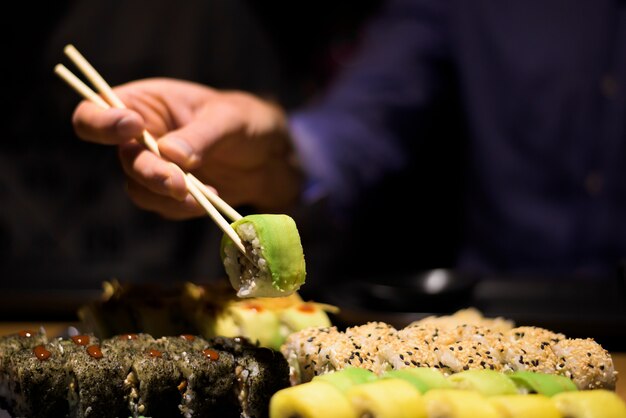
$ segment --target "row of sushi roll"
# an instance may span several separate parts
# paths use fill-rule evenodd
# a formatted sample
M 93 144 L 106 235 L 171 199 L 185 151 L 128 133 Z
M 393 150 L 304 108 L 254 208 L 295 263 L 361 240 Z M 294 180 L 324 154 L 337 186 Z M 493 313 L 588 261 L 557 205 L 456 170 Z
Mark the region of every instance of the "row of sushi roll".
M 339 371 L 314 377 L 312 381 L 278 391 L 272 398 L 270 404 L 270 418 L 491 418 L 626 418 L 626 403 L 614 392 L 605 389 L 579 390 L 571 379 L 561 376 L 528 371 L 504 373 L 487 369 L 463 371 L 449 376 L 434 368 L 411 368 L 389 371 L 379 376 L 366 369 L 350 367 Z
M 0 405 L 14 417 L 176 417 L 267 417 L 270 397 L 277 391 L 289 386 L 288 366 L 283 356 L 277 351 L 255 345 L 243 338 L 218 337 L 207 339 L 192 335 L 170 336 L 155 338 L 147 334 L 128 334 L 102 340 L 93 335 L 76 335 L 70 338 L 58 338 L 48 339 L 43 330 L 38 332 L 25 331 L 0 338 Z
M 474 369 L 485 369 L 504 372 L 524 370 L 564 376 L 571 379 L 579 389 L 614 389 L 617 376 L 610 353 L 593 339 L 568 338 L 564 335 L 538 327 L 528 326 L 515 327 L 512 322 L 499 318 L 484 318 L 477 310 L 467 309 L 450 316 L 425 318 L 399 329 L 382 322 L 371 322 L 341 331 L 334 327 L 311 327 L 290 335 L 280 349 L 289 363 L 292 384 L 309 382 L 313 377 L 352 366 L 370 370 L 379 375 L 388 371 L 414 367 L 432 367 L 447 375 Z
M 289 334 L 312 326 L 322 327 L 331 325 L 329 314 L 336 313 L 337 307 L 303 300 L 297 292 L 285 297 L 239 299 L 230 284 L 223 282 L 198 283 L 186 282 L 164 287 L 123 283 L 117 280 L 103 282 L 104 290 L 100 300 L 85 304 L 78 312 L 82 327 L 100 338 L 105 338 L 124 333 L 147 333 L 156 337 L 190 332 L 208 338 L 219 336 L 235 337 L 242 336 L 265 347 L 279 349 Z

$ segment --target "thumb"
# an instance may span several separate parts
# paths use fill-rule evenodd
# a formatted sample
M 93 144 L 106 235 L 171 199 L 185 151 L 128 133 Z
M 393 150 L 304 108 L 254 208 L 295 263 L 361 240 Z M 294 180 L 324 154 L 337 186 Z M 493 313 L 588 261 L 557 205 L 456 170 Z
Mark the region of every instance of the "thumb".
M 202 158 L 208 149 L 220 139 L 241 128 L 241 119 L 231 114 L 229 118 L 220 110 L 224 107 L 217 105 L 207 106 L 186 125 L 178 129 L 169 132 L 158 141 L 159 149 L 164 156 L 184 169 L 189 170 L 198 168 Z

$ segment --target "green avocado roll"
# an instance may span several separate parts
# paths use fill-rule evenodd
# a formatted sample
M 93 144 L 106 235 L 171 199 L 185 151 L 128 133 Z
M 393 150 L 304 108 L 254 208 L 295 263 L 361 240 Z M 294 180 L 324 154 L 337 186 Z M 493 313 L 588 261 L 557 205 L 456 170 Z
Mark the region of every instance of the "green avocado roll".
M 520 393 L 538 393 L 549 397 L 562 392 L 579 390 L 573 381 L 565 376 L 527 371 L 515 371 L 507 375 L 515 383 Z
M 222 259 L 227 274 L 239 297 L 280 297 L 288 295 L 298 290 L 305 280 L 306 273 L 304 256 L 299 234 L 294 220 L 290 216 L 279 214 L 258 214 L 244 217 L 230 224 L 240 237 L 246 250 L 246 255 L 242 254 L 229 237 L 225 235 L 222 241 Z

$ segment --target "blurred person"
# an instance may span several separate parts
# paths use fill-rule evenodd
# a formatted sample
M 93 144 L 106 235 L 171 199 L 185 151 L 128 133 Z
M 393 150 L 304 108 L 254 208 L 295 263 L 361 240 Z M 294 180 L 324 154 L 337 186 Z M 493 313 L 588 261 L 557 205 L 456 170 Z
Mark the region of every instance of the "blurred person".
M 626 142 L 623 80 L 626 75 L 626 4 L 622 1 L 526 1 L 390 0 L 370 28 L 357 54 L 322 96 L 299 111 L 287 113 L 279 104 L 242 91 L 223 90 L 175 79 L 146 79 L 119 86 L 116 91 L 132 110 L 103 110 L 83 101 L 72 117 L 76 134 L 87 141 L 118 146 L 131 200 L 139 207 L 179 221 L 205 215 L 185 189 L 182 175 L 134 140 L 145 127 L 158 137 L 161 154 L 214 188 L 232 205 L 249 205 L 259 211 L 306 211 L 320 202 L 321 211 L 303 221 L 312 228 L 332 226 L 317 258 L 331 257 L 329 275 L 398 273 L 447 263 L 460 269 L 485 273 L 521 273 L 605 277 L 614 274 L 618 261 L 626 252 Z
M 221 235 L 208 219 L 200 218 L 183 223 L 173 223 L 138 209 L 125 197 L 115 149 L 103 149 L 76 140 L 69 120 L 80 98 L 54 77 L 53 66 L 62 61 L 74 70 L 63 55 L 63 46 L 73 42 L 111 84 L 156 75 L 188 79 L 223 89 L 242 89 L 263 97 L 275 97 L 288 107 L 303 102 L 330 74 L 328 55 L 356 35 L 358 24 L 378 0 L 367 0 L 354 9 L 324 0 L 313 3 L 301 2 L 281 10 L 308 10 L 323 27 L 307 24 L 296 25 L 275 15 L 279 5 L 269 1 L 262 9 L 249 0 L 190 0 L 181 3 L 169 0 L 104 1 L 100 0 L 64 1 L 38 5 L 37 13 L 32 14 L 32 4 L 15 4 L 9 22 L 2 27 L 5 50 L 13 65 L 4 66 L 6 103 L 4 111 L 4 141 L 0 156 L 0 316 L 24 319 L 24 315 L 37 316 L 36 309 L 50 314 L 55 306 L 73 318 L 75 305 L 100 292 L 102 281 L 116 278 L 124 282 L 170 283 L 174 281 L 219 279 L 223 274 L 219 253 Z M 324 13 L 317 11 L 320 4 L 325 4 Z M 48 303 L 30 303 L 42 299 Z

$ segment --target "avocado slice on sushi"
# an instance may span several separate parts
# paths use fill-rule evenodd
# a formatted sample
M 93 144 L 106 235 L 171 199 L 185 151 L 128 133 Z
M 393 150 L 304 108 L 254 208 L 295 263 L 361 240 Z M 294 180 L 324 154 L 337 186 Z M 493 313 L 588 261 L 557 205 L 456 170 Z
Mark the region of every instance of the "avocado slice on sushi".
M 281 335 L 283 339 L 292 333 L 311 327 L 329 327 L 332 325 L 327 313 L 320 304 L 304 302 L 300 302 L 279 311 L 279 319 L 281 326 Z
M 357 417 L 396 418 L 425 418 L 427 417 L 425 404 L 421 394 L 413 385 L 406 381 L 401 379 L 380 379 L 375 381 L 354 386 L 345 393 L 356 413 Z
M 452 388 L 452 384 L 448 381 L 440 371 L 432 368 L 420 367 L 422 368 L 407 368 L 399 370 L 392 370 L 387 372 L 382 375 L 382 378 L 392 378 L 405 380 L 415 386 L 422 394 L 429 390 L 439 388 Z
M 354 367 L 349 367 L 344 369 L 313 377 L 313 381 L 323 381 L 333 385 L 342 392 L 345 392 L 352 387 L 356 385 L 374 381 L 378 379 L 377 375 L 371 371 L 366 369 Z
M 566 391 L 574 391 L 579 390 L 572 380 L 564 376 L 559 375 L 542 373 L 527 371 L 518 371 L 508 374 L 509 378 L 517 385 L 519 393 L 538 393 L 547 396 L 552 396 L 558 393 Z
M 230 238 L 225 234 L 222 240 L 222 258 L 224 267 L 233 287 L 237 290 L 237 296 L 244 298 L 255 297 L 280 297 L 288 295 L 298 290 L 305 281 L 306 272 L 304 256 L 299 234 L 295 222 L 291 217 L 281 214 L 258 214 L 246 216 L 230 224 L 240 237 L 246 250 L 246 255 L 242 254 Z
M 517 395 L 498 395 L 487 398 L 487 401 L 491 403 L 499 412 L 503 418 L 561 418 L 563 417 L 549 397 L 538 394 L 519 394 Z
M 262 346 L 278 349 L 282 343 L 283 339 L 280 334 L 280 324 L 277 313 L 254 301 L 240 301 L 232 304 L 217 316 L 215 323 L 215 331 L 216 335 L 229 336 L 233 337 L 243 335 L 253 343 L 257 343 Z
M 563 392 L 555 395 L 551 398 L 562 415 L 568 418 L 626 418 L 626 404 L 615 392 L 603 389 L 594 389 L 596 390 L 575 391 Z
M 271 399 L 269 409 L 269 414 L 270 418 L 326 418 L 330 417 L 337 418 L 358 418 L 347 397 L 339 390 L 335 386 L 323 381 L 314 381 L 294 386 L 283 389 L 274 394 Z
M 429 417 L 446 418 L 474 418 L 478 417 L 485 418 L 501 418 L 500 414 L 493 405 L 488 402 L 486 397 L 474 390 L 451 389 L 434 389 L 427 392 L 423 395 Z
M 518 393 L 517 388 L 513 381 L 505 374 L 500 372 L 488 369 L 473 369 L 454 374 L 448 377 L 448 381 L 450 381 L 454 387 L 458 389 L 475 390 L 486 396 L 514 394 Z

